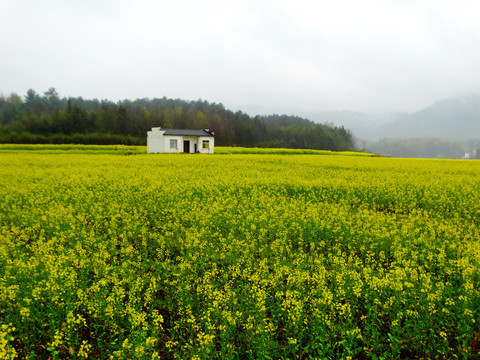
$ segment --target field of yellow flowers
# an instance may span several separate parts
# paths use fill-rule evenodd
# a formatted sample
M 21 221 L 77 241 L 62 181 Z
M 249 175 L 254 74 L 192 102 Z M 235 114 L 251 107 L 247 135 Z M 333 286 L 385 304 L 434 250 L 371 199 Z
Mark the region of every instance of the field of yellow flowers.
M 0 150 L 0 359 L 316 359 L 384 359 L 407 358 L 440 359 L 471 359 L 480 357 L 480 162 L 472 161 L 397 159 L 352 156 L 244 154 L 189 155 L 173 154 L 110 153 L 53 149 L 46 152 L 8 148 Z

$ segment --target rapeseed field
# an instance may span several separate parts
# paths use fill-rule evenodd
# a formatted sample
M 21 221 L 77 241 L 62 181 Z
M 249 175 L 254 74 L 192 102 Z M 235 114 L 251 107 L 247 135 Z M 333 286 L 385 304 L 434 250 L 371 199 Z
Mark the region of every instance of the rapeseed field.
M 385 359 L 416 358 L 431 359 L 480 358 L 480 161 L 396 159 L 339 155 L 218 154 L 214 155 L 148 154 L 122 149 L 121 154 L 111 153 L 51 149 L 47 152 L 7 148 L 0 151 L 0 359 Z

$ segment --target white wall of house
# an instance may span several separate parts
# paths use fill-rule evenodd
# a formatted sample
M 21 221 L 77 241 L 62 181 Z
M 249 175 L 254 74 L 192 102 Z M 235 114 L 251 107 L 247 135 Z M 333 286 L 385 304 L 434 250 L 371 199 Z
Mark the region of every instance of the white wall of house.
M 198 137 L 198 148 L 197 146 L 198 152 L 206 154 L 213 154 L 214 152 L 214 137 Z M 208 141 L 208 145 L 205 143 L 204 142 L 204 141 Z
M 164 141 L 164 150 L 160 152 L 171 153 L 179 153 L 183 152 L 183 137 L 181 136 L 164 135 L 163 137 Z
M 165 130 L 155 126 L 152 130 L 147 132 L 147 153 L 183 153 L 185 149 L 189 153 L 194 153 L 196 152 L 206 154 L 214 154 L 214 137 L 202 136 L 191 136 L 169 135 L 165 135 Z M 183 147 L 185 146 L 189 147 L 186 149 Z
M 159 127 L 155 127 L 151 129 L 153 130 L 147 132 L 147 153 L 158 153 L 165 152 L 165 146 L 164 135 L 165 131 L 160 129 Z

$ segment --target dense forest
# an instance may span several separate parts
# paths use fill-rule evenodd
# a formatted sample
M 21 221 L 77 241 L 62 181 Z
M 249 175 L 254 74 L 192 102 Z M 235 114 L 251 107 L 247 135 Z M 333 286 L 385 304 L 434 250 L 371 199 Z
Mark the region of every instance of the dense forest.
M 31 89 L 22 97 L 13 93 L 6 97 L 0 95 L 0 143 L 69 143 L 92 144 L 126 144 L 139 145 L 146 144 L 146 133 L 154 126 L 169 128 L 209 129 L 215 132 L 216 144 L 222 146 L 271 147 L 330 150 L 340 151 L 353 149 L 351 132 L 343 127 L 320 124 L 295 116 L 280 115 L 258 116 L 252 117 L 240 111 L 234 112 L 228 110 L 222 105 L 201 100 L 193 101 L 165 98 L 125 100 L 116 103 L 106 100 L 89 100 L 78 97 L 61 98 L 55 88 L 51 88 L 42 95 Z

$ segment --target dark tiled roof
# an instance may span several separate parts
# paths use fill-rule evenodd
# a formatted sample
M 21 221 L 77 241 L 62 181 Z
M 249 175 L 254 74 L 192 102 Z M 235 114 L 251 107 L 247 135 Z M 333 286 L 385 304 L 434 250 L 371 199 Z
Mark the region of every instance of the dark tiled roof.
M 188 136 L 201 136 L 214 137 L 211 133 L 204 130 L 184 129 L 163 129 L 161 130 L 165 130 L 164 136 L 165 135 L 169 135 Z

